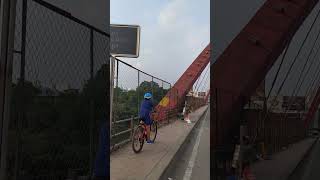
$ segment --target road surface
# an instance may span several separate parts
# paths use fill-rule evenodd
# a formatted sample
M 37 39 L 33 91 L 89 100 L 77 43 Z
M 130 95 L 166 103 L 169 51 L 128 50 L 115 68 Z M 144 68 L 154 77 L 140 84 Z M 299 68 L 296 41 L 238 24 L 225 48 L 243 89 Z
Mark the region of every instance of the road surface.
M 187 143 L 181 148 L 181 152 L 179 152 L 178 156 L 174 162 L 170 164 L 168 170 L 164 174 L 162 179 L 165 180 L 209 180 L 210 178 L 210 114 L 209 109 L 203 117 L 196 128 L 192 131 Z
M 320 163 L 320 143 L 319 138 L 316 143 L 312 149 L 306 156 L 302 161 L 298 167 L 289 179 L 290 180 L 320 180 L 320 169 L 319 171 Z

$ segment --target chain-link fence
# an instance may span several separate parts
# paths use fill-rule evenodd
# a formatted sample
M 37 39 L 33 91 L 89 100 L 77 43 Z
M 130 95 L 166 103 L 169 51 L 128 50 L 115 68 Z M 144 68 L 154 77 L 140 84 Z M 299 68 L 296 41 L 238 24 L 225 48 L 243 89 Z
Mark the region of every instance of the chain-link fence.
M 134 127 L 139 121 L 138 116 L 143 97 L 146 92 L 151 92 L 153 95 L 153 101 L 154 105 L 158 105 L 163 98 L 171 88 L 171 84 L 170 83 L 159 78 L 155 77 L 132 66 L 116 58 L 112 58 L 115 62 L 115 71 L 113 101 L 113 111 L 112 126 L 111 130 L 112 134 L 111 141 L 111 145 L 110 143 L 112 149 L 118 147 L 126 142 L 130 141 L 131 134 Z
M 92 176 L 98 143 L 99 131 L 102 125 L 106 123 L 109 114 L 108 109 L 110 68 L 109 63 L 109 39 L 110 35 L 81 21 L 60 9 L 40 0 L 17 0 L 14 47 L 14 54 L 12 72 L 12 92 L 7 153 L 7 172 L 6 179 L 11 180 L 23 179 L 42 180 L 54 179 L 59 180 L 64 180 L 73 176 L 75 172 L 79 175 Z

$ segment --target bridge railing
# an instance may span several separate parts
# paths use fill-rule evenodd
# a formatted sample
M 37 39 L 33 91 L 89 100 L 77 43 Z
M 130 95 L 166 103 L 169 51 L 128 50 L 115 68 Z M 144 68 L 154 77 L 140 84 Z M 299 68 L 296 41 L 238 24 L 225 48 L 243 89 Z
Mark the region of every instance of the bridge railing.
M 123 128 L 119 128 L 118 131 L 114 132 L 111 136 L 111 142 L 110 151 L 118 150 L 117 149 L 131 141 L 131 140 L 134 130 L 137 126 L 139 122 L 140 121 L 138 116 L 134 117 L 115 121 L 112 122 L 112 126 L 115 127 L 121 127 Z M 166 117 L 167 118 L 163 121 L 159 121 L 158 127 L 161 127 L 162 125 L 170 123 L 170 120 L 175 117 L 176 117 L 179 112 L 178 113 L 177 109 L 172 109 L 166 112 L 165 111 Z
M 256 141 L 265 143 L 265 153 L 270 154 L 280 151 L 284 148 L 288 147 L 288 145 L 292 144 L 304 139 L 307 135 L 307 130 L 303 126 L 303 121 L 299 113 L 292 113 L 288 114 L 286 118 L 283 118 L 285 113 L 274 113 L 276 112 L 269 113 L 268 117 L 264 119 L 265 113 L 261 110 L 248 110 L 246 113 L 246 118 L 248 121 L 248 134 L 252 137 L 256 137 Z
M 205 97 L 196 97 L 190 96 L 186 98 L 187 103 L 189 104 L 192 110 L 194 110 L 198 109 L 203 106 L 207 104 Z
M 139 112 L 141 103 L 144 98 L 143 97 L 146 92 L 151 92 L 153 95 L 153 101 L 154 105 L 158 105 L 166 95 L 171 88 L 171 84 L 164 80 L 147 73 L 117 58 L 112 58 L 115 62 L 115 72 L 113 100 L 111 131 L 111 139 L 110 148 L 114 149 L 130 141 L 132 131 L 135 125 L 139 122 L 138 117 Z M 161 121 L 168 121 L 172 115 L 177 110 L 171 109 L 166 113 L 165 119 Z M 170 106 L 171 102 L 167 102 L 170 104 L 165 104 Z

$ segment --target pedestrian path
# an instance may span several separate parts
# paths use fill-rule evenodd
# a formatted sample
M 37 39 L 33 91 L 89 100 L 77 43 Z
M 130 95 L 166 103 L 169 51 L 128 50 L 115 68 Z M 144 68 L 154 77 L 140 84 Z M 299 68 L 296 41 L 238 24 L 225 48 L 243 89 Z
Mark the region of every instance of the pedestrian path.
M 191 124 L 189 124 L 184 121 L 180 120 L 176 120 L 169 124 L 158 129 L 158 133 L 157 138 L 155 144 L 145 144 L 142 151 L 138 154 L 135 154 L 132 149 L 130 144 L 111 154 L 110 160 L 110 164 L 111 180 L 155 180 L 159 178 L 172 159 L 182 143 L 185 141 L 188 135 L 192 129 L 206 110 L 208 106 L 204 106 L 194 112 L 190 114 Z
M 304 157 L 304 156 L 312 146 L 316 139 L 314 138 L 308 138 L 304 140 L 294 144 L 290 146 L 287 150 L 277 153 L 273 155 L 271 160 L 266 160 L 260 161 L 252 165 L 252 170 L 255 175 L 257 180 L 287 180 L 287 179 L 297 166 L 299 163 Z

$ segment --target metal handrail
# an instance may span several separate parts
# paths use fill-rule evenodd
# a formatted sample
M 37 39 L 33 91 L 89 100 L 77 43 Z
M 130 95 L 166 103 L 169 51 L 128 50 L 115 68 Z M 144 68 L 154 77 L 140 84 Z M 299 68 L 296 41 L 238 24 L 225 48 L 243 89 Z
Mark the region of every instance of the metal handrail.
M 126 133 L 129 132 L 133 131 L 132 130 L 132 127 L 131 129 L 125 130 L 115 134 L 110 137 L 115 137 Z
M 132 120 L 132 118 L 129 118 L 125 119 L 112 122 L 112 124 L 117 124 L 130 121 Z M 133 120 L 139 119 L 139 117 L 134 117 Z

